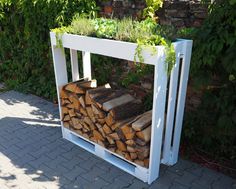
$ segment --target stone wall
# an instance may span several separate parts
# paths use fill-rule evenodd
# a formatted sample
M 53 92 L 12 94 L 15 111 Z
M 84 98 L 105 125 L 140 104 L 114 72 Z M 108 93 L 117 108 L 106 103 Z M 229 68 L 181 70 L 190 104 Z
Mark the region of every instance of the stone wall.
M 202 23 L 204 19 L 207 15 L 207 6 L 200 3 L 200 0 L 165 0 L 164 4 L 162 9 L 157 12 L 159 19 L 160 24 L 165 25 L 171 25 L 175 26 L 179 28 L 184 27 L 199 27 Z M 121 18 L 127 16 L 131 16 L 134 18 L 138 18 L 141 16 L 141 12 L 145 7 L 145 0 L 112 0 L 114 1 L 100 2 L 99 4 L 101 8 L 100 15 L 107 17 L 112 17 Z

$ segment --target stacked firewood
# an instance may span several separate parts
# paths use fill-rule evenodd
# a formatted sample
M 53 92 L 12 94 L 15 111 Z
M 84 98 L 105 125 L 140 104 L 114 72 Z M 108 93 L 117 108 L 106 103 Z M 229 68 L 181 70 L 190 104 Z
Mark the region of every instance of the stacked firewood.
M 142 166 L 149 167 L 150 138 L 151 138 L 151 120 L 152 112 L 150 111 L 143 113 L 143 106 L 140 100 L 135 99 L 133 96 L 126 91 L 122 90 L 115 90 L 111 88 L 109 84 L 103 86 L 97 87 L 96 80 L 91 80 L 89 81 L 85 79 L 70 83 L 64 86 L 60 92 L 61 102 L 61 109 L 63 125 L 67 128 L 88 139 L 106 148 L 111 151 L 116 153 L 130 161 Z

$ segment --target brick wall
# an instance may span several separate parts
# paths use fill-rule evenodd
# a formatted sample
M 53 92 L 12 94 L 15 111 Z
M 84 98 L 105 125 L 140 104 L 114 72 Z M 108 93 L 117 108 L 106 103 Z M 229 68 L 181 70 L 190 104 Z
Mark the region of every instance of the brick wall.
M 173 25 L 179 28 L 184 27 L 199 27 L 202 23 L 204 19 L 207 15 L 207 6 L 200 3 L 200 0 L 166 0 L 164 3 L 163 8 L 157 12 L 159 19 L 160 24 L 165 25 Z M 100 2 L 99 4 L 101 8 L 100 15 L 107 17 L 112 17 L 121 18 L 127 16 L 131 16 L 136 18 L 141 16 L 141 12 L 145 7 L 145 0 L 114 0 L 112 1 L 104 2 Z

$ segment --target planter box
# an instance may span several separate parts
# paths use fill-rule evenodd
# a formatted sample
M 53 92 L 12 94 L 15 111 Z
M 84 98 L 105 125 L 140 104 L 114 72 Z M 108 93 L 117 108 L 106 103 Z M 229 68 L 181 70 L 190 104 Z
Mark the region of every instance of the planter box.
M 162 163 L 168 165 L 173 165 L 177 162 L 178 156 L 183 117 L 186 92 L 189 70 L 192 46 L 192 40 L 179 40 L 173 43 L 176 53 L 176 63 L 171 73 L 169 83 L 165 67 L 165 52 L 163 46 L 156 46 L 157 54 L 152 57 L 149 52 L 144 50 L 143 55 L 146 64 L 154 65 L 154 87 L 151 136 L 149 168 L 145 168 L 127 160 L 120 156 L 70 130 L 63 127 L 63 122 L 61 122 L 62 126 L 62 133 L 64 138 L 100 157 L 114 165 L 131 174 L 145 182 L 151 183 L 158 178 L 160 165 Z M 62 43 L 64 48 L 69 48 L 70 50 L 72 74 L 73 81 L 80 80 L 78 62 L 77 51 L 82 51 L 83 67 L 83 78 L 87 77 L 87 78 L 91 79 L 91 70 L 90 53 L 99 54 L 101 55 L 133 61 L 137 44 L 125 42 L 103 39 L 82 36 L 69 34 L 64 34 L 62 37 Z M 58 96 L 59 108 L 61 106 L 59 93 L 62 87 L 68 83 L 65 54 L 62 49 L 56 47 L 56 34 L 52 32 L 50 33 L 55 73 Z M 61 108 L 60 109 L 60 116 L 61 114 Z

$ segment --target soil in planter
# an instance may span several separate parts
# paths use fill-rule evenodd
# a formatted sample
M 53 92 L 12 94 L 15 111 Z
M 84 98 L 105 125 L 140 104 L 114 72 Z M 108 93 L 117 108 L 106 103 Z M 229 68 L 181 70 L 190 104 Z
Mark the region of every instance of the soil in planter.
M 128 160 L 134 162 L 139 165 L 145 167 L 149 167 L 150 140 L 151 138 L 151 122 L 152 112 L 150 111 L 143 113 L 143 103 L 132 95 L 127 90 L 112 89 L 109 84 L 97 87 L 96 80 L 90 80 L 84 79 L 64 85 L 60 93 L 61 101 L 62 119 L 64 127 L 65 127 L 86 138 L 106 148 L 111 151 L 116 153 Z

